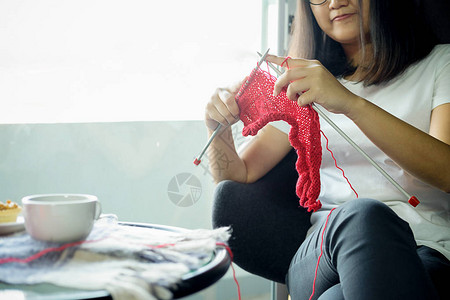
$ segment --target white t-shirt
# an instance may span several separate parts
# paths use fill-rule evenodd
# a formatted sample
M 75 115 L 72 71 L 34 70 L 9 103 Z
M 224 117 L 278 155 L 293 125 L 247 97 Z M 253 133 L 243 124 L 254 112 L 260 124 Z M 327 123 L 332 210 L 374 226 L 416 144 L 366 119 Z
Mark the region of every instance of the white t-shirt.
M 408 203 L 406 197 L 388 181 L 358 152 L 345 140 L 324 120 L 320 120 L 321 129 L 329 139 L 329 147 L 333 152 L 339 166 L 344 169 L 345 174 L 361 198 L 370 198 L 382 201 L 410 224 L 418 245 L 424 245 L 437 250 L 450 259 L 450 195 L 422 182 L 407 173 L 372 143 L 351 120 L 344 116 L 330 113 L 322 109 L 331 120 L 335 123 L 396 181 L 411 195 L 416 196 L 421 203 L 415 208 Z M 431 111 L 438 106 L 450 102 L 450 44 L 436 46 L 430 54 L 421 61 L 411 66 L 400 76 L 386 84 L 364 87 L 362 83 L 356 83 L 341 79 L 341 83 L 352 92 L 370 101 L 399 118 L 425 132 L 429 131 Z M 322 137 L 323 158 L 320 172 L 321 178 L 321 192 L 319 198 L 324 206 L 317 212 L 312 214 L 311 221 L 313 225 L 310 232 L 324 220 L 331 209 L 347 201 L 356 197 L 343 176 L 341 171 L 336 168 L 334 161 L 325 146 L 325 139 Z M 287 134 L 291 126 L 283 121 L 269 123 Z

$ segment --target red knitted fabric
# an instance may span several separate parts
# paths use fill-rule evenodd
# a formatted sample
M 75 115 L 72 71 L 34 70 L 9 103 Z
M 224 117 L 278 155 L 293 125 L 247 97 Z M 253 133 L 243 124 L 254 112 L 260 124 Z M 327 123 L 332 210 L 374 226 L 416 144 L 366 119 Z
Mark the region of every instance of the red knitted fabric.
M 291 129 L 289 133 L 289 139 L 291 144 L 297 152 L 297 157 L 296 168 L 299 175 L 296 187 L 296 193 L 300 199 L 299 204 L 309 210 L 317 211 L 322 206 L 318 198 L 320 191 L 320 175 L 319 171 L 322 158 L 322 150 L 320 138 L 320 127 L 318 115 L 310 106 L 301 107 L 294 101 L 289 100 L 284 90 L 276 97 L 273 96 L 273 91 L 276 78 L 265 71 L 259 69 L 252 73 L 247 83 L 242 86 L 238 94 L 237 101 L 240 111 L 240 119 L 244 122 L 243 136 L 256 135 L 258 131 L 268 123 L 272 121 L 282 120 L 291 125 Z

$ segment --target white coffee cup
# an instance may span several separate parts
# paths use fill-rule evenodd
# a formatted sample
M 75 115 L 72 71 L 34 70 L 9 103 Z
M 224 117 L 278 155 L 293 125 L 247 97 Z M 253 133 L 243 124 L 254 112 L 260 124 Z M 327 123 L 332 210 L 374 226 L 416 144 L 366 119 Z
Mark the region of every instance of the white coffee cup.
M 23 213 L 25 220 L 25 227 L 29 235 L 37 240 L 53 242 L 70 242 L 82 240 L 86 238 L 92 230 L 94 222 L 99 216 L 101 212 L 101 205 L 96 196 L 83 194 L 42 194 L 40 195 L 33 195 L 22 198 Z

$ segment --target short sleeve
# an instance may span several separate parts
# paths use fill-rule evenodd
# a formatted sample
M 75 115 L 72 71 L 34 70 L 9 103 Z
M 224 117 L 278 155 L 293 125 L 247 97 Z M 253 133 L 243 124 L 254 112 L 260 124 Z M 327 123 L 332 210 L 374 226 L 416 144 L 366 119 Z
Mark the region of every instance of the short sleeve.
M 436 70 L 436 79 L 434 89 L 434 93 L 432 103 L 432 110 L 438 106 L 446 103 L 450 103 L 450 43 L 445 45 L 440 45 L 439 61 Z

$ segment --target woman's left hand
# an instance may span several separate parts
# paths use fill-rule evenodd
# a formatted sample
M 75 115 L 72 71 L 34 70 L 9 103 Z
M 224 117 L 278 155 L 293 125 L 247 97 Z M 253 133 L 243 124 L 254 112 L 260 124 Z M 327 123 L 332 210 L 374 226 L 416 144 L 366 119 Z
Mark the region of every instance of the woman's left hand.
M 266 60 L 280 66 L 287 67 L 286 71 L 279 77 L 274 87 L 274 95 L 278 95 L 284 87 L 286 90 L 287 97 L 291 100 L 295 101 L 301 106 L 305 106 L 314 102 L 321 105 L 330 112 L 344 114 L 348 116 L 351 115 L 352 107 L 360 98 L 344 87 L 319 61 L 294 58 L 285 58 L 272 55 L 268 55 Z

